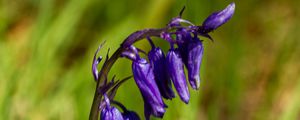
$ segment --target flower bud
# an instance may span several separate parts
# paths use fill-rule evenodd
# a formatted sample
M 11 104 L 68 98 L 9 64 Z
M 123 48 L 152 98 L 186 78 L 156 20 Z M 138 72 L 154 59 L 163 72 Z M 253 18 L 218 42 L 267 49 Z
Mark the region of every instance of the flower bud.
M 144 100 L 144 104 L 150 105 L 148 106 L 150 107 L 145 107 L 145 111 L 151 111 L 151 114 L 157 117 L 161 117 L 164 115 L 165 111 L 164 107 L 165 108 L 166 107 L 162 100 L 161 95 L 159 91 L 158 87 L 154 79 L 154 75 L 153 70 L 149 63 L 144 59 L 141 58 L 134 61 L 133 61 L 132 65 L 133 75 L 136 83 L 138 87 L 139 88 Z
M 189 42 L 187 47 L 188 49 L 187 53 L 188 59 L 186 66 L 187 66 L 188 72 L 188 76 L 189 82 L 192 88 L 195 89 L 199 89 L 200 85 L 200 68 L 202 59 L 203 51 L 203 46 L 201 41 L 196 37 L 191 41 Z
M 167 56 L 166 61 L 167 63 L 168 73 L 174 85 L 176 90 L 177 90 L 178 95 L 180 96 L 181 100 L 187 104 L 189 101 L 190 95 L 188 89 L 188 87 L 186 83 L 186 79 L 184 71 L 184 66 L 180 55 L 178 50 L 173 50 L 175 49 L 171 48 L 168 53 Z
M 101 111 L 100 118 L 102 120 L 123 120 L 123 117 L 120 111 L 115 107 L 110 105 L 109 99 L 106 94 L 105 96 L 104 94 L 104 99 L 105 105 Z
M 189 82 L 192 88 L 195 89 L 199 89 L 200 83 L 200 75 L 199 75 L 202 58 L 203 50 L 203 46 L 201 40 L 198 38 L 196 33 L 195 32 L 193 37 L 190 35 L 192 34 L 183 29 L 179 31 L 178 30 L 177 39 L 179 41 L 183 41 L 183 42 L 178 44 L 178 49 L 182 58 L 183 61 L 188 70 L 188 76 Z
M 192 39 L 191 33 L 189 32 L 185 29 L 181 29 L 177 31 L 176 37 L 176 41 L 181 41 L 177 44 L 178 46 L 178 50 L 180 53 L 182 60 L 183 61 L 185 65 L 187 65 L 188 57 L 187 50 L 188 52 L 188 45 L 189 43 Z
M 167 99 L 171 99 L 175 97 L 175 95 L 172 89 L 172 86 L 171 81 L 167 73 L 165 58 L 165 56 L 163 52 L 160 48 L 156 47 L 158 48 L 154 48 L 148 53 L 148 57 L 150 62 L 153 67 L 153 71 L 155 76 L 156 85 L 157 83 L 160 92 L 163 97 Z
M 205 31 L 207 31 L 207 33 L 213 30 L 214 30 L 219 27 L 225 23 L 233 16 L 235 9 L 235 3 L 232 3 L 228 5 L 224 10 L 217 12 L 213 13 L 208 17 L 207 18 L 203 23 L 202 26 Z

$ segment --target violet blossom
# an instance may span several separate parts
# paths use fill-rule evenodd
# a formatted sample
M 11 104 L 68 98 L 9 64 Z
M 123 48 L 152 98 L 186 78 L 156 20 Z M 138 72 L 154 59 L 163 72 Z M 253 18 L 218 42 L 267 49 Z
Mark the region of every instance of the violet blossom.
M 100 112 L 100 119 L 105 120 L 140 120 L 139 116 L 133 111 L 127 110 L 121 103 L 114 101 L 114 97 L 116 94 L 119 87 L 132 77 L 129 77 L 120 80 L 115 80 L 115 76 L 108 83 L 108 74 L 111 68 L 120 57 L 125 57 L 132 61 L 132 75 L 144 101 L 144 116 L 146 120 L 149 120 L 151 115 L 162 119 L 166 111 L 167 106 L 162 99 L 171 99 L 175 97 L 172 86 L 172 83 L 180 98 L 184 103 L 188 104 L 190 99 L 190 95 L 185 73 L 184 69 L 186 66 L 188 75 L 187 76 L 190 87 L 196 90 L 200 89 L 200 69 L 204 51 L 203 41 L 199 37 L 213 38 L 208 34 L 227 22 L 233 16 L 235 9 L 235 3 L 231 3 L 223 10 L 213 13 L 207 17 L 201 25 L 196 25 L 189 21 L 182 18 L 183 8 L 178 17 L 172 18 L 166 27 L 158 29 L 146 29 L 137 31 L 129 35 L 123 42 L 119 48 L 115 51 L 110 58 L 108 54 L 99 73 L 97 67 L 102 58 L 101 56 L 97 58 L 97 53 L 103 44 L 100 45 L 94 56 L 92 67 L 92 72 L 94 79 L 97 83 L 93 103 L 90 114 L 90 120 L 97 120 Z M 146 54 L 143 49 L 134 47 L 134 43 L 145 38 L 148 39 L 152 48 L 143 59 L 139 54 L 141 53 Z M 164 51 L 159 46 L 155 46 L 150 37 L 157 37 L 160 39 L 166 40 L 171 46 L 165 57 Z M 116 106 L 111 105 L 111 103 L 118 106 L 124 111 L 122 112 L 119 111 Z

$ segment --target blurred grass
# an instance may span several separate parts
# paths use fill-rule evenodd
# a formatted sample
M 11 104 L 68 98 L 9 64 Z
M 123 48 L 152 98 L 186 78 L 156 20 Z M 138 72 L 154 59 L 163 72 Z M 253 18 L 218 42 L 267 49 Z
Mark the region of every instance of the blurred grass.
M 183 17 L 197 24 L 201 23 L 211 12 L 222 9 L 231 1 L 211 0 L 192 0 L 184 1 L 168 0 L 164 1 L 158 0 L 145 1 L 141 0 L 114 1 L 104 0 L 91 0 L 87 1 L 71 0 L 13 0 L 2 0 L 0 4 L 0 120 L 16 120 L 71 119 L 87 119 L 88 117 L 95 86 L 90 69 L 92 57 L 97 47 L 103 40 L 107 41 L 101 52 L 102 56 L 106 54 L 108 47 L 111 54 L 129 34 L 137 30 L 150 27 L 155 28 L 163 27 L 172 17 L 177 15 L 183 5 L 188 6 Z M 177 98 L 166 102 L 169 107 L 163 119 L 190 120 L 238 120 L 242 119 L 249 120 L 295 120 L 300 119 L 300 106 L 299 102 L 300 84 L 300 49 L 299 36 L 300 30 L 299 1 L 267 0 L 261 1 L 255 0 L 249 1 L 236 1 L 236 12 L 233 19 L 211 34 L 216 42 L 210 42 L 204 38 L 205 50 L 203 64 L 201 70 L 202 83 L 199 91 L 191 90 L 191 101 L 187 106 Z M 133 80 L 131 80 L 119 89 L 116 99 L 123 103 L 130 109 L 136 111 L 143 116 L 143 103 L 139 92 Z M 120 79 L 131 74 L 129 60 L 121 59 L 112 69 L 110 76 L 116 75 Z M 149 50 L 148 42 L 139 42 L 138 46 Z M 164 42 L 157 42 L 165 51 L 169 46 Z

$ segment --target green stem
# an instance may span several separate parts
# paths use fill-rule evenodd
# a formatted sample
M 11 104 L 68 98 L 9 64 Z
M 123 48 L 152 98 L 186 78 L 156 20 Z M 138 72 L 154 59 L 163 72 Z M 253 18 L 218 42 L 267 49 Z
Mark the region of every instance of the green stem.
M 89 120 L 98 120 L 99 116 L 99 106 L 102 98 L 102 94 L 100 94 L 101 85 L 102 87 L 104 84 L 104 82 L 107 77 L 110 70 L 113 65 L 121 55 L 123 51 L 127 49 L 127 47 L 138 41 L 147 37 L 154 36 L 160 36 L 161 33 L 170 29 L 166 28 L 163 28 L 161 29 L 146 29 L 138 31 L 135 32 L 128 36 L 121 45 L 108 60 L 104 63 L 102 68 L 101 69 L 98 81 L 96 87 L 93 101 L 90 113 Z

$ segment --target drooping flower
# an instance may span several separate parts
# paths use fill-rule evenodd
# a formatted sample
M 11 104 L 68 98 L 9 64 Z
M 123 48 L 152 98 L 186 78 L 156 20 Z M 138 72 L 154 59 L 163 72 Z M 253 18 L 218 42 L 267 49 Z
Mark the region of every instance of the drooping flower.
M 199 89 L 200 85 L 200 68 L 202 60 L 203 52 L 203 48 L 202 41 L 200 41 L 196 36 L 190 41 L 189 42 L 187 47 L 188 51 L 187 56 L 188 56 L 186 65 L 188 70 L 188 76 L 189 82 L 192 88 L 195 89 Z
M 189 52 L 188 46 L 189 42 L 193 40 L 192 39 L 191 32 L 190 32 L 186 29 L 183 28 L 176 31 L 177 32 L 176 37 L 176 41 L 178 41 L 177 46 L 178 44 L 178 49 L 181 55 L 183 61 L 185 65 L 187 65 L 188 59 L 188 50 Z
M 168 75 L 167 71 L 166 60 L 165 56 L 163 52 L 159 47 L 155 47 L 155 46 L 150 38 L 148 38 L 150 43 L 152 47 L 151 51 L 148 54 L 149 61 L 152 67 L 153 67 L 154 77 L 155 75 L 155 80 L 158 86 L 160 92 L 163 97 L 167 99 L 171 99 L 175 97 L 175 95 L 172 89 L 172 86 L 171 81 Z
M 190 84 L 193 89 L 199 89 L 200 83 L 200 67 L 202 59 L 203 49 L 202 42 L 198 37 L 196 33 L 195 32 L 193 37 L 191 34 L 193 34 L 193 33 L 184 28 L 183 28 L 176 31 L 176 41 L 178 41 L 177 46 L 178 44 L 178 50 L 181 56 L 183 62 L 187 68 L 188 70 L 188 79 Z
M 199 89 L 200 83 L 200 69 L 203 53 L 203 47 L 202 40 L 200 40 L 199 36 L 206 37 L 212 40 L 209 34 L 212 31 L 216 29 L 228 21 L 233 15 L 235 8 L 235 4 L 233 2 L 223 10 L 212 14 L 199 26 L 195 25 L 187 20 L 181 18 L 184 8 L 181 10 L 180 14 L 169 22 L 166 27 L 158 29 L 146 29 L 137 31 L 128 36 L 123 42 L 118 50 L 113 54 L 111 58 L 107 57 L 99 75 L 97 67 L 102 58 L 97 56 L 100 46 L 94 56 L 92 67 L 92 71 L 94 78 L 97 82 L 97 87 L 91 111 L 90 118 L 94 120 L 98 119 L 99 111 L 101 111 L 100 118 L 104 120 L 140 120 L 139 116 L 134 112 L 124 108 L 122 113 L 115 107 L 110 105 L 110 100 L 115 105 L 113 99 L 120 85 L 130 78 L 130 76 L 120 81 L 114 81 L 114 77 L 109 83 L 107 76 L 112 66 L 120 56 L 126 57 L 132 60 L 132 70 L 134 79 L 140 91 L 144 101 L 144 109 L 145 119 L 149 120 L 151 115 L 162 118 L 166 110 L 166 106 L 162 98 L 170 99 L 175 97 L 171 84 L 173 83 L 176 90 L 181 100 L 187 104 L 190 98 L 190 94 L 188 88 L 184 68 L 185 65 L 187 69 L 189 83 L 193 89 Z M 152 48 L 148 55 L 149 62 L 145 59 L 139 56 L 138 52 L 146 53 L 142 49 L 133 47 L 134 43 L 147 37 L 155 37 L 159 36 L 167 41 L 172 45 L 165 58 L 163 51 L 159 47 L 155 47 L 151 41 Z M 102 94 L 104 94 L 104 100 L 102 100 Z M 99 106 L 98 110 L 95 106 Z M 108 94 L 109 98 L 105 95 Z
M 172 47 L 171 48 L 168 53 L 166 58 L 168 70 L 168 73 L 174 85 L 176 90 L 182 101 L 186 103 L 186 104 L 189 102 L 190 96 L 188 89 L 188 87 L 186 83 L 186 79 L 184 71 L 184 67 L 181 56 L 179 53 L 178 49 L 175 49 Z
M 155 79 L 152 67 L 151 66 L 145 59 L 139 57 L 138 52 L 135 47 L 131 46 L 130 45 L 131 55 L 130 53 L 129 55 L 130 51 L 125 53 L 127 54 L 122 54 L 126 57 L 132 60 L 132 70 L 134 79 L 143 97 L 144 103 L 145 104 L 149 106 L 148 108 L 144 107 L 145 111 L 150 111 L 150 114 L 155 116 L 158 117 L 163 117 L 163 116 L 165 112 L 165 108 L 166 106 L 163 101 L 157 85 L 155 81 Z M 145 114 L 145 117 L 149 119 L 150 115 L 149 116 Z
M 100 118 L 102 120 L 123 120 L 123 117 L 120 111 L 115 107 L 110 105 L 110 101 L 106 94 L 104 94 L 104 106 L 101 111 Z
M 157 117 L 161 117 L 164 115 L 165 111 L 164 106 L 165 108 L 165 106 L 161 97 L 161 95 L 157 86 L 154 79 L 154 74 L 152 68 L 148 62 L 144 59 L 140 59 L 136 61 L 133 61 L 132 66 L 133 75 L 136 82 L 144 99 L 145 104 L 149 104 L 149 105 L 151 109 L 151 114 L 152 114 Z

